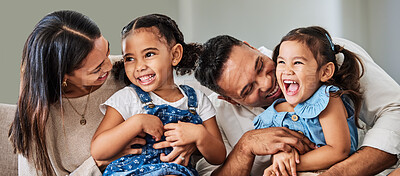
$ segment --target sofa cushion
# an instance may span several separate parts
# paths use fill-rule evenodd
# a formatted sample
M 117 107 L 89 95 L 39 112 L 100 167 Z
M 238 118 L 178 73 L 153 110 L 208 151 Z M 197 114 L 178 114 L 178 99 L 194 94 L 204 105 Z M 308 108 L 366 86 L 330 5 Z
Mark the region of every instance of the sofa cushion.
M 4 104 L 0 104 L 0 150 L 2 154 L 0 156 L 0 169 L 1 173 L 0 175 L 18 175 L 17 164 L 17 155 L 13 153 L 13 149 L 11 144 L 8 139 L 8 134 L 11 122 L 13 121 L 15 114 L 16 109 L 16 105 Z

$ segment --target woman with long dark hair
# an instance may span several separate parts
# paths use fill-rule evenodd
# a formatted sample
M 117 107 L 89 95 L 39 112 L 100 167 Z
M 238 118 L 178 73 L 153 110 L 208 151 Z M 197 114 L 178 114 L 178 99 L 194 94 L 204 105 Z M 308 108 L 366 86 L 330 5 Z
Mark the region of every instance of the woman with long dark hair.
M 97 25 L 87 17 L 77 12 L 71 11 L 58 11 L 49 14 L 39 21 L 25 43 L 22 56 L 20 93 L 15 117 L 9 132 L 9 137 L 16 152 L 19 156 L 19 175 L 65 175 L 73 173 L 80 175 L 97 175 L 101 174 L 99 167 L 106 165 L 110 161 L 94 161 L 90 155 L 90 141 L 103 116 L 99 110 L 98 105 L 105 101 L 114 92 L 124 86 L 111 78 L 107 80 L 112 66 L 109 56 L 110 51 L 108 42 L 101 34 Z

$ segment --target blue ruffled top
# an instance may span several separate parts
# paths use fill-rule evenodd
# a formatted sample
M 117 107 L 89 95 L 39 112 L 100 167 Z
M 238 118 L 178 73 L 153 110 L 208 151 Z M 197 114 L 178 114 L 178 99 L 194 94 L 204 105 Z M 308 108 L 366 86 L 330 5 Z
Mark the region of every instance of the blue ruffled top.
M 340 89 L 338 87 L 331 85 L 330 86 L 322 85 L 309 99 L 304 102 L 300 103 L 294 108 L 294 112 L 277 112 L 275 109 L 275 105 L 287 101 L 284 99 L 278 99 L 268 108 L 254 119 L 253 122 L 256 129 L 272 127 L 286 127 L 292 130 L 302 133 L 318 146 L 322 146 L 326 145 L 325 137 L 324 136 L 321 125 L 318 118 L 319 114 L 327 107 L 330 98 L 329 93 L 338 91 Z M 350 154 L 354 153 L 357 149 L 358 143 L 358 139 L 357 128 L 355 124 L 354 107 L 351 100 L 346 96 L 342 96 L 341 98 L 345 106 L 346 110 L 348 114 L 347 122 L 349 127 L 350 132 L 351 144 L 351 150 Z

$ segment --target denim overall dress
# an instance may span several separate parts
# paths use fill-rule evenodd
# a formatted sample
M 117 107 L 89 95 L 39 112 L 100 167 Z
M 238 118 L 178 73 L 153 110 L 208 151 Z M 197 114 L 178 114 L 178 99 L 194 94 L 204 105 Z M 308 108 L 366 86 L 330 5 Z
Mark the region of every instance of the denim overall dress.
M 108 165 L 103 175 L 135 175 L 148 176 L 171 175 L 178 175 L 191 176 L 198 175 L 197 171 L 190 165 L 186 167 L 175 163 L 167 163 L 160 161 L 160 154 L 164 152 L 167 156 L 172 151 L 172 147 L 161 149 L 154 149 L 153 146 L 156 142 L 150 135 L 146 134 L 145 139 L 146 143 L 142 148 L 142 154 L 138 155 L 129 154 L 114 161 Z M 144 106 L 147 113 L 159 117 L 163 124 L 164 125 L 170 123 L 177 123 L 178 121 L 194 123 L 195 124 L 202 124 L 202 120 L 195 110 L 197 107 L 197 97 L 194 89 L 186 85 L 180 85 L 180 87 L 184 92 L 188 98 L 188 110 L 182 110 L 166 104 L 158 105 L 154 105 L 149 94 L 133 84 L 129 85 L 133 87 Z M 162 137 L 161 141 L 165 141 L 165 136 Z

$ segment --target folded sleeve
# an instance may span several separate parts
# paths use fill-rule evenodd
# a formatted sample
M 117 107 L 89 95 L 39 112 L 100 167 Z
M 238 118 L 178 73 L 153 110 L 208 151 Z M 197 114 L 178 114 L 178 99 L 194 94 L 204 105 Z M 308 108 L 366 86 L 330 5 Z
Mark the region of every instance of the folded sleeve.
M 93 158 L 91 157 L 90 157 L 75 170 L 69 175 L 72 176 L 78 176 L 82 175 L 91 176 L 101 176 L 102 174 L 100 170 L 97 166 Z

